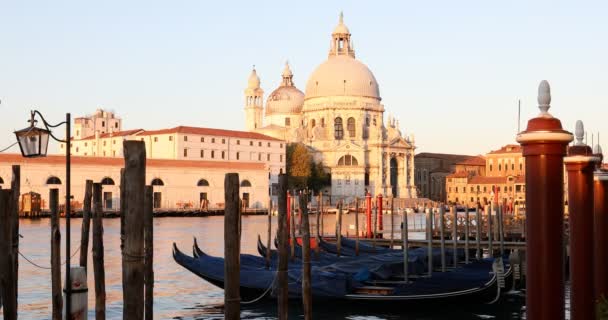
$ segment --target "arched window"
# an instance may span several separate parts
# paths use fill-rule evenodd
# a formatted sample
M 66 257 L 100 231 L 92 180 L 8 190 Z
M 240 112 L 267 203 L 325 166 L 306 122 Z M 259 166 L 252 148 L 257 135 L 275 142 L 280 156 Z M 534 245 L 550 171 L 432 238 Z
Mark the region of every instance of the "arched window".
M 47 185 L 58 185 L 62 184 L 61 180 L 57 177 L 56 176 L 52 176 L 48 178 L 46 182 Z
M 252 186 L 249 180 L 243 180 L 240 185 L 242 187 L 250 187 Z
M 342 156 L 338 161 L 338 166 L 357 166 L 358 164 L 358 162 L 356 158 L 350 155 L 344 155 L 346 156 Z
M 200 179 L 197 184 L 197 186 L 201 187 L 205 187 L 209 186 L 209 182 L 205 179 Z
M 0 176 L 0 184 L 4 184 L 4 182 L 2 178 Z
M 347 129 L 349 133 L 349 137 L 355 137 L 356 132 L 355 125 L 355 120 L 353 117 L 349 117 L 347 121 Z
M 110 177 L 106 177 L 102 179 L 101 182 L 102 185 L 115 185 L 115 182 Z
M 325 122 L 324 118 L 321 118 L 321 127 L 325 127 Z
M 156 178 L 152 180 L 151 183 L 152 186 L 164 186 L 164 183 L 160 178 Z
M 316 124 L 316 120 L 314 119 L 312 119 L 311 122 L 311 127 L 314 128 Z
M 335 139 L 338 140 L 339 140 L 343 139 L 343 125 L 342 118 L 340 117 L 336 117 L 334 121 L 334 127 Z

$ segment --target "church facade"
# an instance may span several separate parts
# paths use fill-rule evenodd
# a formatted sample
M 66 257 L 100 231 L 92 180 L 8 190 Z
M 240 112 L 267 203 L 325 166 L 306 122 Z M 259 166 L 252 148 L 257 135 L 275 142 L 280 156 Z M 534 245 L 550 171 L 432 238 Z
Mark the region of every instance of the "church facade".
M 331 36 L 331 42 L 328 58 L 317 67 L 309 76 L 304 93 L 294 86 L 291 68 L 287 63 L 282 73 L 282 84 L 268 95 L 264 107 L 264 91 L 255 68 L 251 72 L 245 92 L 245 129 L 294 143 L 302 143 L 307 146 L 316 162 L 320 162 L 331 175 L 331 196 L 364 196 L 366 190 L 375 195 L 380 194 L 402 198 L 416 198 L 417 194 L 414 182 L 414 155 L 415 145 L 414 136 L 404 136 L 399 127 L 399 121 L 390 116 L 385 120 L 385 107 L 382 103 L 378 82 L 368 67 L 356 58 L 351 39 L 351 34 L 341 17 Z

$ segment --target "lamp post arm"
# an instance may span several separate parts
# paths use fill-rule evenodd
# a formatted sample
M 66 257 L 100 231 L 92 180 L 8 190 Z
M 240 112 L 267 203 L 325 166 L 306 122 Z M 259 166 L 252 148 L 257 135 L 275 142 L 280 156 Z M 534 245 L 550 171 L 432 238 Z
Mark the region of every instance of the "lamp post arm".
M 60 142 L 67 143 L 67 139 L 70 139 L 70 137 L 66 137 L 66 140 L 60 139 L 54 136 L 50 128 L 55 128 L 68 123 L 65 121 L 58 123 L 54 125 L 53 124 L 49 124 L 40 112 L 36 110 L 33 110 L 32 112 L 31 110 L 32 116 L 37 115 L 41 118 L 42 122 L 45 127 L 49 132 L 49 134 L 55 141 Z

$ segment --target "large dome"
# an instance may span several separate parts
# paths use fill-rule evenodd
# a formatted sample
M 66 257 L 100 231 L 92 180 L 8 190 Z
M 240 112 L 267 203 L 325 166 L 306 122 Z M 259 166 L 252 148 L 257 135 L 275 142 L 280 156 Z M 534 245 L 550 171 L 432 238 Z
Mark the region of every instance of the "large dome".
M 266 115 L 277 114 L 281 114 L 300 113 L 302 109 L 304 98 L 304 93 L 295 87 L 293 86 L 281 86 L 275 90 L 268 96 L 266 106 Z
M 379 88 L 377 81 L 373 74 L 366 65 L 352 57 L 347 55 L 335 55 L 330 57 L 325 62 L 318 66 L 309 78 L 306 87 L 306 99 L 317 97 L 336 96 L 355 96 L 368 97 L 380 99 Z

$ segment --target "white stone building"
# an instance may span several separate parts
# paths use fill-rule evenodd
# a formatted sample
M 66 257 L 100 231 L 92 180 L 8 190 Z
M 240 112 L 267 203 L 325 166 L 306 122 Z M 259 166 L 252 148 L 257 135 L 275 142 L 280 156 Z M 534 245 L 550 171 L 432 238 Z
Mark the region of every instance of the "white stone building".
M 249 181 L 254 189 L 263 185 L 266 189 L 266 195 L 270 194 L 276 203 L 276 188 L 278 180 L 278 174 L 285 171 L 285 155 L 286 145 L 283 140 L 253 132 L 182 126 L 158 130 L 146 130 L 142 129 L 122 130 L 122 121 L 113 113 L 100 109 L 92 115 L 75 119 L 74 136 L 71 142 L 71 154 L 77 157 L 112 158 L 123 159 L 123 140 L 137 140 L 144 141 L 146 146 L 146 155 L 148 159 L 167 160 L 179 160 L 172 163 L 178 168 L 184 165 L 178 161 L 202 161 L 199 168 L 205 168 L 203 162 L 260 164 L 264 173 L 264 181 L 259 180 L 259 175 Z M 228 172 L 234 172 L 239 167 L 232 168 L 226 164 L 219 173 L 223 175 Z M 59 154 L 65 154 L 65 143 L 60 143 Z M 244 198 L 252 195 L 249 191 L 242 194 Z M 166 203 L 162 201 L 162 206 L 176 204 L 172 202 Z
M 384 119 L 385 108 L 381 101 L 378 82 L 367 66 L 355 58 L 350 32 L 344 23 L 341 14 L 339 23 L 331 35 L 331 44 L 327 60 L 320 64 L 312 73 L 308 79 L 304 93 L 294 86 L 292 72 L 288 64 L 284 67 L 281 85 L 266 97 L 265 111 L 263 105 L 263 91 L 260 85 L 260 79 L 255 69 L 251 73 L 245 93 L 245 122 L 247 130 L 260 133 L 290 142 L 303 142 L 312 153 L 316 161 L 320 161 L 331 174 L 331 194 L 335 196 L 362 196 L 367 188 L 371 193 L 406 198 L 417 198 L 414 182 L 414 155 L 415 145 L 413 135 L 407 138 L 401 133 L 398 120 L 389 116 L 386 123 Z
M 267 208 L 269 199 L 267 166 L 262 162 L 148 159 L 146 165 L 146 184 L 154 186 L 154 209 L 199 209 L 202 198 L 209 200 L 209 209 L 223 208 L 224 200 L 224 178 L 226 172 L 238 172 L 241 183 L 240 192 L 242 199 L 247 199 L 247 208 Z M 16 164 L 21 165 L 21 193 L 34 192 L 41 194 L 44 209 L 48 209 L 48 197 L 50 188 L 58 188 L 60 203 L 64 204 L 65 194 L 65 156 L 54 155 L 38 158 L 24 158 L 19 154 L 0 154 L 0 188 L 10 188 L 11 176 L 11 166 Z M 86 180 L 89 179 L 103 184 L 103 206 L 105 210 L 118 210 L 120 203 L 120 171 L 124 166 L 123 158 L 107 157 L 95 157 L 73 156 L 71 162 L 71 186 L 75 211 L 82 207 Z

